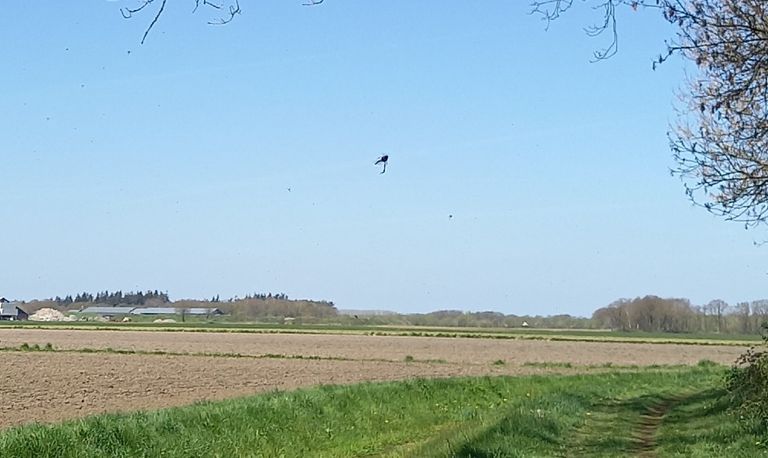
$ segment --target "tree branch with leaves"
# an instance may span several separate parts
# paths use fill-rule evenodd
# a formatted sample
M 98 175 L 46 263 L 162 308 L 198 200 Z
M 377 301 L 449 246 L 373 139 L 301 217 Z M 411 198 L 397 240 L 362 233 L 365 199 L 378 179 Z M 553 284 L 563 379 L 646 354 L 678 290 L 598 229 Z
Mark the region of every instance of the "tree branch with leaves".
M 652 64 L 654 68 L 676 54 L 695 64 L 697 71 L 680 94 L 681 104 L 678 111 L 678 120 L 669 130 L 670 146 L 677 165 L 671 172 L 682 179 L 687 194 L 694 203 L 727 220 L 743 222 L 748 228 L 768 221 L 768 4 L 762 0 L 582 0 L 581 3 L 601 12 L 601 21 L 585 29 L 592 37 L 608 32 L 612 35 L 611 45 L 595 53 L 596 60 L 608 59 L 618 51 L 617 13 L 619 8 L 652 9 L 661 13 L 663 18 L 677 29 L 675 36 L 665 41 L 665 49 Z M 575 0 L 541 0 L 533 3 L 533 13 L 541 15 L 548 24 L 575 6 Z

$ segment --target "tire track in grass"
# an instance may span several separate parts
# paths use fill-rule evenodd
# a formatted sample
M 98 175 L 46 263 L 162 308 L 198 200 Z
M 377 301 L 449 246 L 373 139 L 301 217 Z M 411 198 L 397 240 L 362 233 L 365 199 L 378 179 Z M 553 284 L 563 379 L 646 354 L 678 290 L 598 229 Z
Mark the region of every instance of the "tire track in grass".
M 638 456 L 645 457 L 657 457 L 658 443 L 657 434 L 668 413 L 674 408 L 699 394 L 699 392 L 685 392 L 677 394 L 658 392 L 656 393 L 645 393 L 638 396 L 622 399 L 604 399 L 592 405 L 585 415 L 584 422 L 571 433 L 571 438 L 563 447 L 560 456 L 567 457 L 579 456 L 590 457 Z
M 636 456 L 647 458 L 654 458 L 658 456 L 657 449 L 657 434 L 668 412 L 676 406 L 697 393 L 683 393 L 677 395 L 666 397 L 651 405 L 641 414 L 639 423 L 632 434 L 632 438 L 635 448 L 633 451 Z

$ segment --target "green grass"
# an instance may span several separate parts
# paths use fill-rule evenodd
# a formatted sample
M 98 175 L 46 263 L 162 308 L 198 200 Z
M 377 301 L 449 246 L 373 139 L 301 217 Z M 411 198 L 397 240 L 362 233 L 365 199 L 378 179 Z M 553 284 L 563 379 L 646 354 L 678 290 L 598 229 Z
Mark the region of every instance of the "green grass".
M 680 392 L 699 393 L 671 412 L 658 437 L 661 450 L 688 456 L 759 456 L 765 448 L 739 428 L 722 405 L 718 390 L 726 369 L 704 364 L 695 368 L 622 372 L 569 376 L 499 377 L 424 380 L 323 387 L 286 393 L 272 393 L 253 397 L 143 413 L 102 415 L 51 426 L 29 425 L 0 432 L 0 456 L 25 457 L 263 457 L 442 456 L 476 457 L 509 456 L 620 456 L 633 453 L 633 434 L 641 414 L 657 400 Z
M 697 393 L 683 400 L 671 410 L 665 420 L 666 426 L 662 428 L 657 439 L 659 454 L 665 456 L 697 456 L 746 457 L 768 456 L 765 439 L 750 433 L 734 414 L 729 413 L 727 398 L 720 389 L 713 389 Z

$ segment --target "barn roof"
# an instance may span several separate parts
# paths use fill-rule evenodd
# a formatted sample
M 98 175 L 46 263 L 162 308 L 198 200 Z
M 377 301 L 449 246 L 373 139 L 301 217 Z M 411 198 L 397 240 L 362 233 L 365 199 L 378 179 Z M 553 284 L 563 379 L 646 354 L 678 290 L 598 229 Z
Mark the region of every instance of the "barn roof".
M 213 315 L 224 314 L 220 309 L 216 308 L 192 307 L 194 308 L 189 308 L 185 310 L 185 313 L 191 315 Z
M 139 308 L 134 308 L 131 314 L 138 315 L 171 315 L 177 313 L 177 309 L 172 307 L 143 307 Z
M 7 302 L 3 302 L 5 303 L 0 303 L 0 315 L 3 316 L 14 316 L 12 317 L 18 316 L 19 309 L 15 303 Z
M 136 307 L 125 307 L 127 306 L 119 307 L 97 306 L 91 306 L 84 309 L 79 312 L 81 313 L 85 313 L 103 315 L 113 315 L 130 314 Z

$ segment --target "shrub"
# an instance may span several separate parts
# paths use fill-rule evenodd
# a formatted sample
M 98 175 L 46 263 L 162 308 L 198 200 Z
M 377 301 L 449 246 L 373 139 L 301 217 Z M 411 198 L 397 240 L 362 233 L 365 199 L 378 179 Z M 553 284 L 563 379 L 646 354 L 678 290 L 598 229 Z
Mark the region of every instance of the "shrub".
M 729 372 L 726 379 L 726 388 L 730 396 L 730 400 L 733 407 L 750 428 L 754 429 L 757 434 L 768 434 L 768 352 L 758 350 L 753 346 L 744 354 L 739 357 L 736 363 Z M 768 345 L 768 335 L 764 331 L 763 346 Z M 768 332 L 768 322 L 762 325 L 763 330 Z

